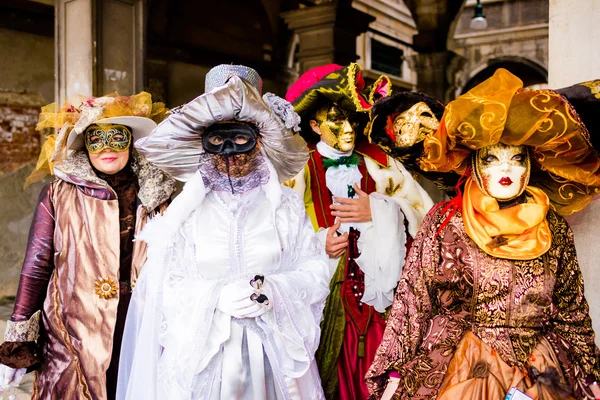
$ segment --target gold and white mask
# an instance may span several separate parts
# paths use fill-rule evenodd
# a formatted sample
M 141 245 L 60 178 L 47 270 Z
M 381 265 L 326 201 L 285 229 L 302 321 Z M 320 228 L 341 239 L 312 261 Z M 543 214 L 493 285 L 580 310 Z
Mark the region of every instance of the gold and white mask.
M 509 201 L 515 199 L 523 193 L 529 181 L 531 169 L 531 164 L 526 145 L 517 146 L 498 143 L 480 149 L 475 153 L 473 163 L 473 168 L 476 181 L 483 193 L 494 198 L 499 201 Z
M 437 130 L 439 126 L 439 122 L 430 108 L 425 102 L 420 102 L 413 105 L 412 107 L 396 116 L 393 122 L 394 143 L 398 147 L 410 147 L 416 143 L 424 140 L 426 136 Z

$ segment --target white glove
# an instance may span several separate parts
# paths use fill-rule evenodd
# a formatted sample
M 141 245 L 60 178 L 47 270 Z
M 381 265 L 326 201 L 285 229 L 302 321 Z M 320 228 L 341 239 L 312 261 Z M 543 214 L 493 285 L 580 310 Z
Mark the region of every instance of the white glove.
M 389 378 L 388 383 L 384 392 L 382 395 L 381 400 L 391 400 L 396 391 L 398 387 L 400 382 L 400 378 Z
M 16 369 L 11 368 L 3 364 L 0 364 L 0 392 L 7 390 L 7 389 L 19 386 L 22 379 L 26 372 L 26 368 Z
M 250 298 L 255 292 L 254 288 L 250 285 L 248 281 L 240 280 L 225 285 L 222 289 L 220 295 L 216 308 L 222 312 L 236 318 L 253 318 L 261 315 L 267 311 L 267 307 L 265 307 Z

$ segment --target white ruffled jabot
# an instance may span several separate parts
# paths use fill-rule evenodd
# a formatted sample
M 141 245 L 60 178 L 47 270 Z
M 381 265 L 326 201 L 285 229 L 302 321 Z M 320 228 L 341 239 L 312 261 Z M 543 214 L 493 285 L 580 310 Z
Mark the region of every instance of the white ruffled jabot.
M 334 197 L 343 198 L 348 198 L 348 191 L 355 183 L 360 187 L 361 185 L 362 175 L 359 170 L 358 166 L 352 166 L 340 165 L 340 166 L 328 168 L 325 173 L 327 187 Z M 342 157 L 352 156 L 353 150 L 345 152 L 337 150 L 328 145 L 321 140 L 316 146 L 318 152 L 324 157 L 331 159 L 338 159 Z M 349 231 L 351 227 L 358 230 L 359 223 L 342 223 L 340 227 L 339 231 L 343 233 Z

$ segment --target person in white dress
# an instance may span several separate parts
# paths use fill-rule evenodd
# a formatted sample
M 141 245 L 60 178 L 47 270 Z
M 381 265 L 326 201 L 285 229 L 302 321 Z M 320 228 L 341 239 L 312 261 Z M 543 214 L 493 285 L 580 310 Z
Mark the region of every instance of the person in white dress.
M 206 93 L 177 109 L 146 139 L 136 142 L 136 148 L 151 162 L 186 183 L 182 192 L 173 202 L 163 216 L 155 218 L 137 239 L 148 243 L 148 260 L 135 286 L 122 344 L 117 399 L 324 399 L 314 355 L 319 343 L 321 318 L 328 289 L 329 275 L 326 256 L 305 213 L 303 202 L 296 193 L 280 184 L 298 173 L 309 158 L 306 143 L 297 133 L 299 119 L 288 102 L 271 94 L 260 97 L 262 82 L 256 71 L 242 66 L 222 65 L 211 69 L 206 78 Z

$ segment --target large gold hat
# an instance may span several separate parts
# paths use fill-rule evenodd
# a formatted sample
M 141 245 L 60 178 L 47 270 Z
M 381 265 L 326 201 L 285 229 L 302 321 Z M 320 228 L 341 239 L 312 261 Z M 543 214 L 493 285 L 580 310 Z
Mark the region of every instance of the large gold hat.
M 461 175 L 469 165 L 471 152 L 496 143 L 512 145 L 526 145 L 530 147 L 532 158 L 532 172 L 530 184 L 544 190 L 556 210 L 563 215 L 569 215 L 582 209 L 600 192 L 600 158 L 592 146 L 587 128 L 569 101 L 559 93 L 551 90 L 525 90 L 521 80 L 506 70 L 499 68 L 493 76 L 447 105 L 438 130 L 424 139 L 424 152 L 419 162 L 424 171 L 453 172 Z

